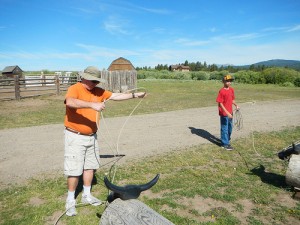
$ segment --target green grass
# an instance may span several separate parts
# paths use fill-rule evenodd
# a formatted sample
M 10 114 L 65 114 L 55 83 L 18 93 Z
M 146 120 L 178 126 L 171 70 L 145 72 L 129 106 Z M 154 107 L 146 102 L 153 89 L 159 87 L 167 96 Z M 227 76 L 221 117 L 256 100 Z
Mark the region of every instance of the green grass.
M 293 127 L 286 130 L 268 133 L 254 133 L 256 149 L 253 149 L 252 137 L 247 137 L 236 140 L 232 143 L 237 150 L 230 152 L 224 152 L 218 147 L 211 144 L 195 146 L 188 149 L 180 149 L 174 152 L 129 163 L 117 169 L 115 183 L 120 185 L 145 183 L 159 173 L 160 178 L 157 184 L 148 192 L 141 195 L 139 199 L 175 224 L 193 225 L 200 224 L 293 224 L 300 223 L 300 203 L 292 199 L 293 192 L 285 183 L 286 162 L 278 159 L 276 153 L 300 137 L 300 127 Z M 64 207 L 66 195 L 66 179 L 62 176 L 45 176 L 43 180 L 29 180 L 27 184 L 14 186 L 0 190 L 0 224 L 10 225 L 17 224 L 53 224 L 64 211 Z M 148 95 L 134 114 L 154 113 L 167 111 L 216 105 L 215 100 L 218 91 L 223 84 L 213 81 L 194 81 L 147 80 L 138 82 L 138 86 L 147 89 Z M 0 129 L 41 125 L 46 124 L 63 123 L 64 109 L 63 96 L 52 96 L 30 99 L 23 99 L 22 101 L 0 102 Z M 283 87 L 272 85 L 247 85 L 234 83 L 238 102 L 277 100 L 296 98 L 300 97 L 299 88 Z M 81 206 L 77 208 L 79 215 L 71 218 L 64 216 L 59 220 L 61 224 L 98 224 L 105 207 Z M 139 100 L 119 102 L 108 101 L 104 116 L 108 117 L 121 116 L 127 116 L 132 110 Z M 102 182 L 104 173 L 109 173 L 108 168 L 102 168 L 95 174 L 98 181 L 93 187 L 93 193 L 102 200 L 106 199 L 108 193 Z
M 188 149 L 180 149 L 174 152 L 129 163 L 125 166 L 118 167 L 114 183 L 121 185 L 128 184 L 138 184 L 147 182 L 159 172 L 160 178 L 157 184 L 151 188 L 151 191 L 142 194 L 139 199 L 175 224 L 296 224 L 300 222 L 300 203 L 292 199 L 293 190 L 285 184 L 284 179 L 287 163 L 279 159 L 276 153 L 300 137 L 300 126 L 281 131 L 268 133 L 255 133 L 256 152 L 252 146 L 252 139 L 248 137 L 239 139 L 233 142 L 237 150 L 229 152 L 224 152 L 218 147 L 211 144 L 195 146 Z M 31 180 L 26 185 L 12 187 L 0 190 L 0 224 L 53 224 L 63 214 L 66 195 L 65 177 L 60 176 L 51 179 Z M 80 213 L 75 217 L 62 216 L 60 220 L 63 224 L 98 224 L 105 207 L 80 206 L 76 210 Z M 108 193 L 102 182 L 104 173 L 109 173 L 108 168 L 102 168 L 95 174 L 98 181 L 93 188 L 93 193 L 104 201 Z M 267 139 L 268 143 L 261 146 Z
M 216 106 L 215 101 L 218 91 L 222 86 L 222 82 L 210 81 L 189 81 L 155 80 L 138 80 L 138 86 L 142 91 L 146 90 L 148 95 L 133 114 L 144 114 L 162 112 L 177 110 L 210 106 Z M 0 102 L 0 129 L 19 127 L 33 126 L 47 124 L 63 123 L 63 119 L 65 110 L 64 101 L 64 93 L 60 96 L 45 96 L 32 99 L 23 99 L 19 101 Z M 237 103 L 253 101 L 260 101 L 275 100 L 295 98 L 300 98 L 300 92 L 299 88 L 293 87 L 282 87 L 275 85 L 258 85 L 240 84 L 234 83 L 233 86 L 236 91 Z M 104 117 L 128 116 L 139 101 L 138 99 L 119 102 L 112 101 L 108 101 L 104 113 Z

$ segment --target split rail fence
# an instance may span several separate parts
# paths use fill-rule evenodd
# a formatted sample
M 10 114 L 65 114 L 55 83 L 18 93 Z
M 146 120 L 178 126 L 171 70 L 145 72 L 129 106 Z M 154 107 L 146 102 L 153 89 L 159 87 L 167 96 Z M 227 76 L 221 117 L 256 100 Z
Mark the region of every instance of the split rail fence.
M 62 92 L 67 90 L 70 85 L 74 84 L 80 80 L 80 72 L 79 75 L 75 76 L 48 75 L 32 75 L 24 76 L 24 78 L 20 77 L 17 75 L 11 78 L 0 79 L 0 100 L 20 100 L 24 98 L 40 96 L 45 95 L 60 95 Z M 115 92 L 125 92 L 132 89 L 136 88 L 137 84 L 137 71 L 101 71 L 101 77 L 107 81 L 104 84 L 100 83 L 99 86 L 107 90 Z

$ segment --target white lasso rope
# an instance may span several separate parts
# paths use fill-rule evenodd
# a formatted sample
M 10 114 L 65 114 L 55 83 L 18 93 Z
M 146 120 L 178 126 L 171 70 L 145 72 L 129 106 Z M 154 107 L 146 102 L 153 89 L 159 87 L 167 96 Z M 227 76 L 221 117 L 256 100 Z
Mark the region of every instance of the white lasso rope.
M 119 146 L 120 138 L 123 132 L 123 130 L 129 120 L 135 111 L 139 106 L 143 100 L 145 98 L 141 98 L 140 100 L 127 117 L 120 130 L 118 136 L 117 140 L 116 145 L 112 147 L 109 143 L 105 137 L 104 140 L 108 145 L 110 149 L 115 157 L 120 156 Z M 101 115 L 101 120 L 103 121 L 106 131 L 111 142 L 112 142 L 111 134 L 110 133 L 103 114 L 102 110 L 100 113 Z M 110 171 L 111 171 L 113 167 L 114 169 L 111 181 L 112 182 L 114 181 L 116 172 L 117 170 L 117 162 L 122 158 L 120 158 L 116 160 L 115 159 L 113 165 L 111 166 Z M 100 120 L 99 116 L 99 112 L 97 112 L 96 117 L 96 122 L 98 130 L 99 130 L 99 124 Z M 126 93 L 131 93 L 137 90 L 146 90 L 145 88 L 141 87 L 142 88 L 137 88 L 129 90 Z M 123 93 L 118 94 L 120 95 L 125 94 Z M 106 102 L 110 100 L 108 98 L 108 100 Z M 104 137 L 103 134 L 102 137 Z M 114 150 L 115 147 L 115 152 Z

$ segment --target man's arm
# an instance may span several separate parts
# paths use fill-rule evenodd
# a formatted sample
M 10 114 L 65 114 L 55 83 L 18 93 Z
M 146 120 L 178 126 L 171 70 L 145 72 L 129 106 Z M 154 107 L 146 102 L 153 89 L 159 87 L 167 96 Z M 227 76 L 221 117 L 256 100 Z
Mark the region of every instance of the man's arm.
M 108 99 L 118 101 L 130 99 L 135 98 L 142 98 L 146 96 L 146 92 L 139 92 L 135 93 L 112 93 L 111 97 Z
M 91 108 L 97 111 L 100 111 L 104 109 L 105 107 L 105 106 L 104 102 L 89 102 L 74 98 L 70 97 L 67 97 L 66 100 L 66 104 L 68 107 L 77 109 L 82 108 Z

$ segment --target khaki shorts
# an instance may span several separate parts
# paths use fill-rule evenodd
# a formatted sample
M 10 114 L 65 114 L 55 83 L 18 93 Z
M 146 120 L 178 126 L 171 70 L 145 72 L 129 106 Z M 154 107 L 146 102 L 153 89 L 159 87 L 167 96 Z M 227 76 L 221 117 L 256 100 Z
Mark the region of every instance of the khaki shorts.
M 90 169 L 98 169 L 100 165 L 99 147 L 97 139 L 97 133 L 91 136 L 87 136 L 81 135 L 65 130 L 65 142 L 64 165 L 64 174 L 67 176 L 80 176 L 83 172 L 83 170 Z

